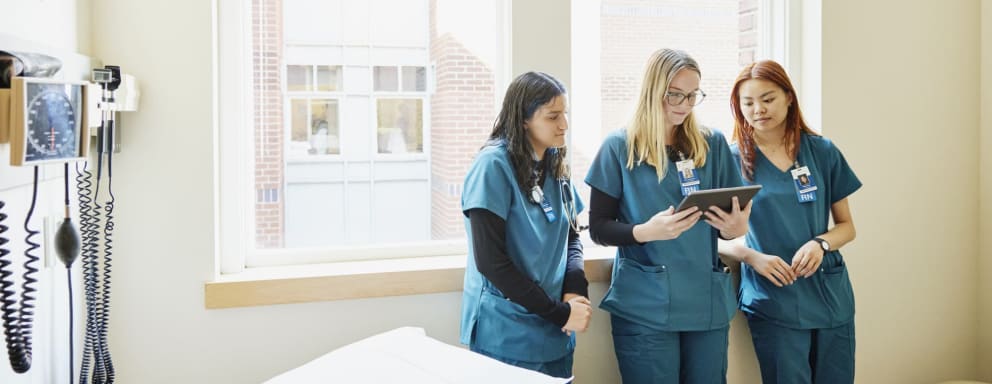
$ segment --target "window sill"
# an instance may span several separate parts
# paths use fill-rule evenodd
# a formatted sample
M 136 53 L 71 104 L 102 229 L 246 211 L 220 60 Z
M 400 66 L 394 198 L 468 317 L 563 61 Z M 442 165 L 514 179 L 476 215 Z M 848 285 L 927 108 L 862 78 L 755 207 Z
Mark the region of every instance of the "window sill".
M 366 261 L 256 268 L 249 269 L 234 275 L 225 275 L 205 284 L 205 308 L 213 309 L 353 299 L 451 292 L 461 291 L 463 282 L 465 263 L 465 255 Z M 609 281 L 615 251 L 613 247 L 588 246 L 585 251 L 585 268 L 587 279 L 591 282 L 602 282 Z

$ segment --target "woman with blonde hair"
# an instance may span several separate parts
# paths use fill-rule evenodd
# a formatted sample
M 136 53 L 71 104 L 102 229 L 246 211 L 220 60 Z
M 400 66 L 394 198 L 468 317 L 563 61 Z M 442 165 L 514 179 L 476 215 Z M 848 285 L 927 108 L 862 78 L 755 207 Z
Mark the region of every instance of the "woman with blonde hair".
M 613 342 L 623 383 L 726 383 L 729 322 L 735 312 L 737 301 L 727 270 L 717 255 L 717 238 L 733 239 L 746 233 L 750 206 L 742 208 L 735 199 L 730 213 L 713 206 L 704 213 L 693 207 L 676 213 L 673 207 L 694 190 L 741 186 L 742 182 L 725 138 L 720 132 L 699 126 L 691 110 L 706 97 L 699 87 L 701 73 L 695 60 L 683 51 L 662 49 L 652 54 L 645 71 L 636 111 L 628 126 L 607 136 L 590 168 L 586 181 L 592 188 L 590 207 L 590 227 L 593 240 L 601 244 L 618 246 L 610 287 L 600 307 L 611 313 Z

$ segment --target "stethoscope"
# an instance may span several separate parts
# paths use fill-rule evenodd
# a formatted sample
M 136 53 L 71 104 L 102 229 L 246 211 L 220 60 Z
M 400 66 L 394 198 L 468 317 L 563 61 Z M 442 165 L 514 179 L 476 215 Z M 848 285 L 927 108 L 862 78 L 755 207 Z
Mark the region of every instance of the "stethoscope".
M 570 182 L 567 178 L 559 178 L 557 182 L 562 198 L 563 203 L 565 207 L 565 217 L 571 229 L 578 233 L 589 227 L 587 226 L 580 226 L 577 221 L 577 212 Z M 541 182 L 544 177 L 537 177 L 529 192 L 529 201 L 541 207 L 544 202 L 545 198 Z

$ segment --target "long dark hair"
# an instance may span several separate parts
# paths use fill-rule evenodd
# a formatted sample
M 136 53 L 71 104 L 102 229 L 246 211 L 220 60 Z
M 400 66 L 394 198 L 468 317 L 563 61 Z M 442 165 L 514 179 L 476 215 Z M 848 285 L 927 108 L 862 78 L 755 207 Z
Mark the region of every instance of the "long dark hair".
M 748 123 L 741 110 L 739 90 L 742 84 L 747 80 L 758 79 L 769 81 L 781 88 L 791 100 L 785 120 L 785 133 L 783 140 L 791 157 L 795 159 L 799 148 L 802 132 L 812 135 L 819 135 L 809 128 L 803 118 L 795 90 L 784 68 L 776 62 L 771 60 L 765 60 L 753 63 L 745 67 L 737 77 L 730 95 L 730 102 L 735 121 L 733 136 L 734 141 L 738 144 L 740 155 L 741 169 L 748 181 L 753 179 L 756 155 L 756 144 L 754 140 L 754 128 Z
M 494 123 L 492 131 L 485 146 L 504 144 L 508 151 L 518 185 L 525 191 L 533 171 L 532 163 L 534 150 L 527 135 L 524 125 L 540 107 L 552 101 L 555 97 L 567 94 L 564 85 L 552 76 L 542 72 L 528 72 L 519 76 L 508 86 L 501 110 Z M 564 179 L 569 178 L 565 147 L 548 149 L 544 157 L 545 164 L 550 161 L 549 168 L 556 179 Z

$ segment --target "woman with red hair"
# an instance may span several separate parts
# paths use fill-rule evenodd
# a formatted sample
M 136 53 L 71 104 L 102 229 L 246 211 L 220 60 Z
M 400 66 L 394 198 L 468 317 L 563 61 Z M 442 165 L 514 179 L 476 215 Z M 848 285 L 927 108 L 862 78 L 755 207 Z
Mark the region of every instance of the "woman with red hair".
M 739 242 L 721 242 L 721 252 L 741 262 L 740 306 L 747 318 L 764 383 L 853 383 L 855 341 L 853 292 L 840 248 L 855 238 L 855 229 L 847 198 L 862 185 L 837 147 L 829 140 L 810 129 L 803 119 L 795 89 L 784 69 L 775 61 L 760 61 L 747 66 L 737 77 L 731 95 L 731 106 L 735 120 L 733 154 L 740 165 L 745 184 L 759 184 L 764 187 L 754 198 L 745 245 Z M 834 225 L 829 226 L 831 215 Z

